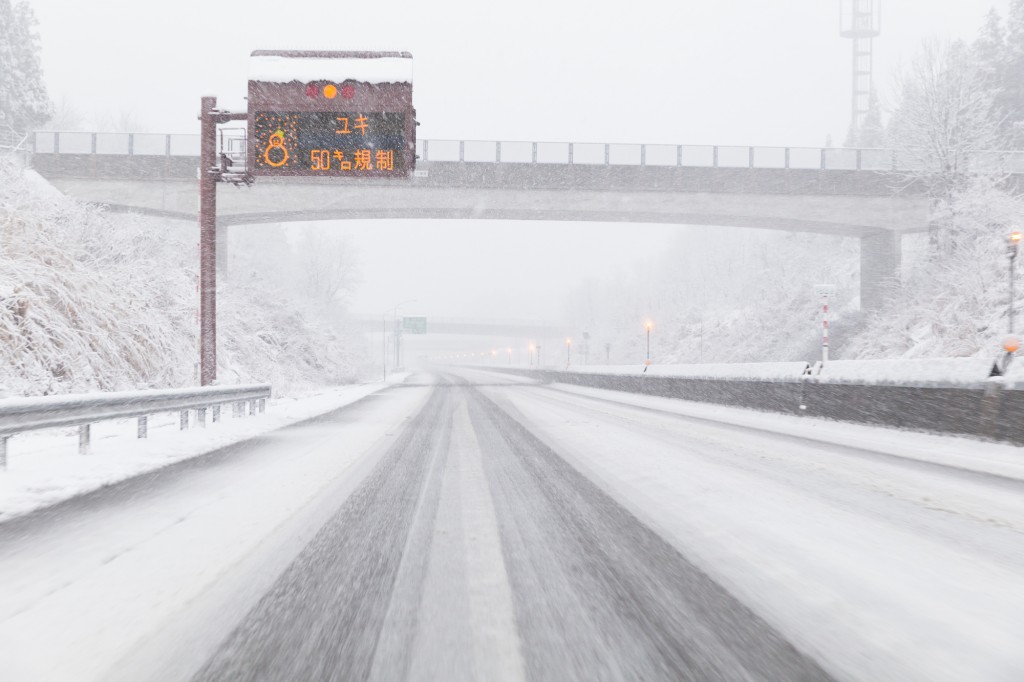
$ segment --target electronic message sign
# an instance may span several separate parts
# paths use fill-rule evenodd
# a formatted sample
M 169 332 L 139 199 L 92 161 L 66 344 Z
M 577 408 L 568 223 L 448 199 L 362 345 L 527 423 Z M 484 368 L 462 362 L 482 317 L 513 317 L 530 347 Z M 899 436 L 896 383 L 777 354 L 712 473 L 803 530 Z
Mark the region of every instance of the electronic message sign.
M 252 54 L 249 88 L 248 133 L 248 171 L 255 176 L 302 176 L 346 178 L 408 177 L 415 167 L 415 112 L 412 106 L 412 58 L 408 53 L 308 52 L 277 52 L 257 51 Z

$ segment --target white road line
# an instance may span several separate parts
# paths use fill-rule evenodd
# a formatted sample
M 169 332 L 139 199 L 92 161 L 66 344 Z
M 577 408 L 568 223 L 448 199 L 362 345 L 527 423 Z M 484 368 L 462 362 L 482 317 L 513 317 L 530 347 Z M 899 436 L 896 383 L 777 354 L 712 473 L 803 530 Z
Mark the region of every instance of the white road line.
M 520 643 L 518 637 L 508 576 L 504 563 L 494 507 L 482 462 L 483 454 L 471 425 L 466 404 L 462 399 L 456 412 L 452 440 L 453 463 L 457 463 L 461 493 L 464 539 L 467 549 L 467 581 L 472 618 L 477 637 L 473 638 L 476 667 L 481 680 L 525 680 Z

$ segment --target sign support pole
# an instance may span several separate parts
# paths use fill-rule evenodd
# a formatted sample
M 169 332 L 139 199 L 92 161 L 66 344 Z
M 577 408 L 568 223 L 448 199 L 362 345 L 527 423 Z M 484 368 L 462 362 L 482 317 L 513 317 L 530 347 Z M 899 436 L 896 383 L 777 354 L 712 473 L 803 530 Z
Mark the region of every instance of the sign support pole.
M 217 139 L 216 141 L 217 122 L 215 117 L 216 97 L 202 97 L 201 102 L 201 138 L 199 180 L 200 273 L 199 278 L 200 312 L 200 384 L 204 386 L 215 383 L 217 372 L 216 336 L 216 194 L 218 178 L 215 172 Z
M 823 328 L 822 351 L 822 360 L 823 364 L 828 362 L 829 358 L 829 334 L 828 311 L 828 304 L 829 300 L 827 296 L 823 298 Z

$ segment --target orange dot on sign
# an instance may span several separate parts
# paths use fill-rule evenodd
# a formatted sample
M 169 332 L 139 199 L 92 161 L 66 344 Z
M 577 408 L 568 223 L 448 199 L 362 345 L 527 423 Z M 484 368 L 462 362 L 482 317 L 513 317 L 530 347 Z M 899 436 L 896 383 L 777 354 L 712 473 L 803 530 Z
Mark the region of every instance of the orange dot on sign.
M 337 96 L 338 92 L 336 86 L 329 84 L 323 87 L 323 92 L 324 96 L 328 99 L 333 99 Z

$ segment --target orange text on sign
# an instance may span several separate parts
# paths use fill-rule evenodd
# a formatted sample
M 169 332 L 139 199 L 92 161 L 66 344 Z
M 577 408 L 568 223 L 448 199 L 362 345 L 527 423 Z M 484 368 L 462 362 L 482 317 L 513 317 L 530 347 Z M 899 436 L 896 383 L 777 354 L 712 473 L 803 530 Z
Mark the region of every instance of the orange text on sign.
M 350 160 L 342 150 L 316 149 L 310 151 L 310 169 L 314 171 L 329 171 L 333 168 L 342 171 L 368 171 L 373 170 L 394 171 L 394 150 L 377 150 L 375 155 L 371 149 L 355 150 Z

